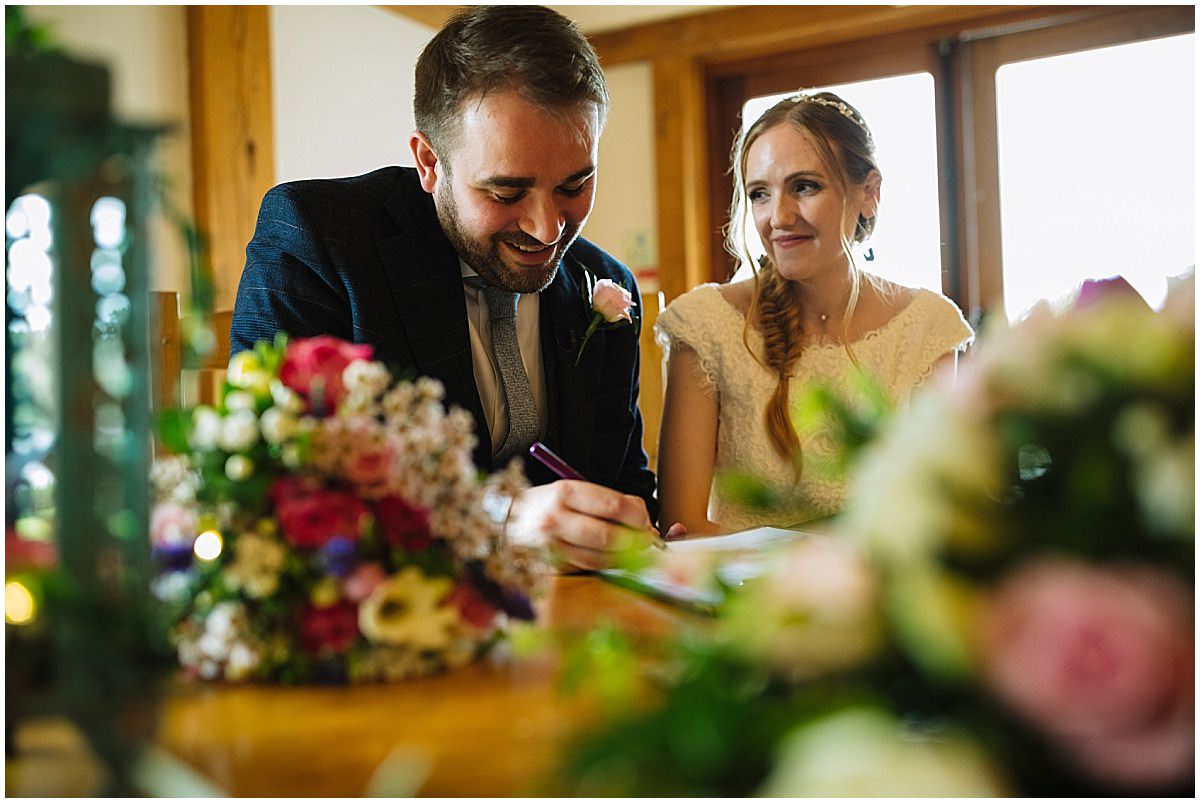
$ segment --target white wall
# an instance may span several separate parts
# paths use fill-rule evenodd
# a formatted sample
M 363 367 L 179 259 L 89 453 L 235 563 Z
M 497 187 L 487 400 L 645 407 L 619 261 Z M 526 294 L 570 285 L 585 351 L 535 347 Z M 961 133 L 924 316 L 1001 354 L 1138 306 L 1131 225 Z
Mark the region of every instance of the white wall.
M 182 6 L 26 6 L 29 21 L 49 26 L 54 41 L 75 58 L 103 63 L 110 69 L 113 110 L 120 121 L 138 123 L 175 123 L 175 130 L 160 140 L 157 169 L 170 181 L 172 202 L 186 214 L 191 215 L 191 179 L 185 22 Z M 149 234 L 152 262 L 149 280 L 151 289 L 187 292 L 186 253 L 177 231 L 158 216 L 149 221 Z
M 417 56 L 435 31 L 380 8 L 360 6 L 272 6 L 270 15 L 275 137 L 276 178 L 279 182 L 303 178 L 357 175 L 385 165 L 414 165 L 407 141 L 414 126 L 412 112 L 413 76 Z
M 652 68 L 647 62 L 614 66 L 605 71 L 611 100 L 609 119 L 599 145 L 597 198 L 583 235 L 623 261 L 637 275 L 640 292 L 648 294 L 658 291 L 656 164 L 654 150 L 654 116 Z

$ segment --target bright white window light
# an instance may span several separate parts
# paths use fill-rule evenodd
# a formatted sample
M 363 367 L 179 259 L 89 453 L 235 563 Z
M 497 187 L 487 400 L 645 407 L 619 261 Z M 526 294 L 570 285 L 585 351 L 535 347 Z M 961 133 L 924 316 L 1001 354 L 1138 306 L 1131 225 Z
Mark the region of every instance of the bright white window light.
M 1123 275 L 1152 306 L 1160 307 L 1166 295 L 1166 277 L 1180 274 L 1195 262 L 1195 36 L 1190 34 L 1005 65 L 996 77 L 1000 173 L 1003 274 L 1006 313 L 1012 320 L 1041 298 L 1057 299 L 1072 291 L 1083 279 Z

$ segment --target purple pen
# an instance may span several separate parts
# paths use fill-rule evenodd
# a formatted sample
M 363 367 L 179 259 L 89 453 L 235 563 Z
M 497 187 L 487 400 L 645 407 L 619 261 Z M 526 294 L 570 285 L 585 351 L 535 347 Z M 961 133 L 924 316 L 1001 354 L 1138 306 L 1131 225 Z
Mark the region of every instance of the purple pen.
M 586 481 L 584 477 L 550 449 L 539 441 L 535 441 L 529 448 L 529 454 L 541 463 L 561 479 L 568 479 Z M 652 526 L 651 530 L 653 537 L 651 544 L 659 549 L 666 549 L 666 545 L 658 531 Z
M 558 477 L 563 479 L 584 480 L 584 477 L 550 449 L 538 440 L 532 444 L 529 449 L 530 455 L 541 463 Z

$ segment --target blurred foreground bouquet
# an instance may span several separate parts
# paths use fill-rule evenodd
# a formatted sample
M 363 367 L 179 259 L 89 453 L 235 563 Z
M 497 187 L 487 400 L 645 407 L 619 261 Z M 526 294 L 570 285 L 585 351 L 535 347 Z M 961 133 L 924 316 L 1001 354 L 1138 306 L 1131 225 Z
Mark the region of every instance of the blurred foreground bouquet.
M 856 462 L 846 509 L 829 536 L 808 537 L 776 555 L 769 571 L 732 594 L 712 630 L 676 643 L 660 669 L 668 680 L 659 704 L 583 737 L 568 757 L 563 776 L 573 792 L 591 794 L 830 796 L 930 796 L 1191 794 L 1194 780 L 1194 494 L 1195 407 L 1194 286 L 1191 278 L 1175 283 L 1164 309 L 1156 314 L 1135 295 L 1089 285 L 1074 308 L 1057 315 L 1043 308 L 1011 330 L 987 332 L 955 384 L 930 387 L 891 422 Z
M 175 610 L 173 637 L 182 666 L 205 679 L 299 681 L 394 680 L 424 675 L 470 662 L 499 637 L 506 618 L 530 619 L 545 566 L 542 551 L 503 540 L 481 507 L 485 493 L 514 493 L 526 485 L 518 464 L 481 481 L 471 461 L 473 419 L 461 409 L 444 410 L 440 383 L 426 378 L 393 384 L 383 364 L 370 361 L 371 347 L 322 337 L 258 346 L 233 357 L 219 405 L 172 412 L 159 422 L 162 441 L 179 456 L 157 461 L 154 474 L 157 501 L 152 514 L 151 543 L 162 570 L 155 583 L 154 594 Z

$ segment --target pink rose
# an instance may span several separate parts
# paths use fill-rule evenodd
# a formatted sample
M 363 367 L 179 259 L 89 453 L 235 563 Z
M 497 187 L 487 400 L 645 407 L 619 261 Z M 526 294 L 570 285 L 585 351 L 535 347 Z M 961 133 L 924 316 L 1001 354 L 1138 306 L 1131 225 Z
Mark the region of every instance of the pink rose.
M 353 602 L 358 603 L 370 596 L 373 591 L 388 578 L 383 568 L 377 563 L 367 563 L 359 566 L 342 582 L 342 593 L 347 599 Z
M 311 654 L 318 654 L 324 651 L 342 653 L 351 647 L 359 636 L 358 625 L 358 610 L 356 605 L 344 602 L 323 608 L 307 607 L 301 616 L 300 629 L 300 639 L 302 647 Z
M 284 537 L 296 548 L 317 549 L 336 536 L 342 536 L 355 542 L 359 536 L 362 517 L 368 513 L 366 506 L 356 498 L 348 494 L 330 491 L 320 491 L 307 495 L 284 499 L 277 509 L 277 517 Z
M 1063 559 L 1042 559 L 1022 567 L 1003 581 L 986 605 L 980 631 L 985 680 L 1013 711 L 1051 736 L 1078 767 L 1098 780 L 1131 786 L 1166 785 L 1191 775 L 1194 761 L 1193 591 L 1174 575 L 1147 568 L 1102 568 Z
M 279 378 L 285 385 L 305 398 L 309 404 L 310 411 L 328 416 L 335 411 L 345 393 L 343 373 L 347 365 L 356 360 L 369 360 L 373 352 L 372 346 L 362 344 L 353 344 L 327 335 L 313 338 L 296 340 L 289 343 L 279 373 Z
M 456 607 L 461 619 L 476 629 L 486 631 L 493 627 L 497 612 L 495 608 L 485 601 L 475 588 L 465 583 L 457 583 L 446 598 L 447 603 Z
M 377 440 L 361 438 L 353 441 L 350 453 L 345 456 L 342 466 L 344 476 L 352 485 L 369 488 L 385 483 L 390 477 L 395 453 L 391 444 L 385 440 Z
M 392 495 L 376 501 L 374 508 L 377 524 L 386 542 L 392 546 L 410 552 L 425 550 L 432 542 L 432 535 L 429 529 L 429 516 L 426 510 L 410 505 L 400 497 Z
M 632 323 L 631 310 L 633 303 L 632 297 L 629 291 L 609 279 L 599 279 L 593 288 L 592 297 L 593 310 L 600 315 L 609 323 L 614 323 L 620 320 Z
M 155 506 L 151 515 L 149 530 L 151 545 L 158 547 L 169 547 L 192 543 L 197 535 L 198 517 L 194 510 L 173 502 L 161 502 Z

